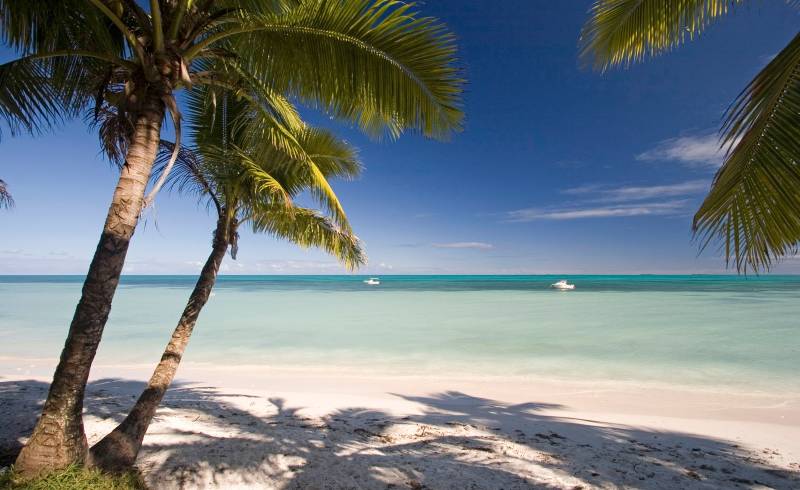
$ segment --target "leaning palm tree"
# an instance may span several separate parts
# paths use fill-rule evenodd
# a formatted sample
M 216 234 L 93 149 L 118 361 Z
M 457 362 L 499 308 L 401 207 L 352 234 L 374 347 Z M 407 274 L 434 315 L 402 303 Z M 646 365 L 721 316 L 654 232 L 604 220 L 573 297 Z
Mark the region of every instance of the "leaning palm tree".
M 4 208 L 8 209 L 14 207 L 14 201 L 11 194 L 8 190 L 7 185 L 4 181 L 0 179 L 0 208 Z
M 800 133 L 800 78 L 796 75 L 800 69 L 800 34 L 798 34 L 749 83 L 729 108 L 723 122 L 720 146 L 727 151 L 724 163 L 715 176 L 711 190 L 694 217 L 693 228 L 703 248 L 720 239 L 728 265 L 733 263 L 739 272 L 768 270 L 774 262 L 795 251 L 800 238 Z M 596 0 L 582 34 L 582 56 L 593 59 L 595 67 L 601 70 L 620 65 L 625 66 L 671 50 L 701 34 L 709 25 L 746 2 L 742 0 Z
M 20 54 L 19 58 L 0 66 L 0 114 L 13 134 L 21 132 L 41 133 L 88 112 L 109 157 L 120 164 L 120 175 L 97 248 L 95 252 L 43 410 L 30 439 L 15 463 L 24 476 L 82 461 L 88 449 L 81 416 L 87 377 L 108 317 L 129 244 L 143 209 L 151 204 L 179 153 L 182 116 L 174 94 L 179 90 L 209 89 L 214 100 L 226 92 L 248 99 L 264 114 L 263 125 L 257 129 L 260 141 L 296 159 L 311 161 L 293 134 L 303 127 L 291 99 L 352 123 L 372 135 L 396 137 L 408 128 L 432 137 L 443 137 L 460 128 L 462 79 L 455 64 L 454 38 L 437 20 L 417 15 L 409 4 L 392 0 L 105 0 L 0 0 L 0 39 Z M 165 120 L 171 120 L 176 134 L 176 148 L 163 173 L 145 197 Z M 340 211 L 335 218 L 341 224 L 344 216 Z
M 329 192 L 327 179 L 333 177 L 354 178 L 361 169 L 353 148 L 325 131 L 305 128 L 297 134 L 297 140 L 319 169 L 318 173 L 310 166 L 287 157 L 280 151 L 253 144 L 249 136 L 252 127 L 259 125 L 259 114 L 242 101 L 229 103 L 226 98 L 222 108 L 209 110 L 203 95 L 190 98 L 189 105 L 193 112 L 207 113 L 196 119 L 204 124 L 195 129 L 195 150 L 181 150 L 172 174 L 174 183 L 182 191 L 198 195 L 215 211 L 217 222 L 213 235 L 212 249 L 169 342 L 146 387 L 123 422 L 91 448 L 91 463 L 106 470 L 117 471 L 127 469 L 134 463 L 146 432 L 167 389 L 174 377 L 201 310 L 208 300 L 222 261 L 229 248 L 232 258 L 236 259 L 238 228 L 248 223 L 255 232 L 266 233 L 302 246 L 319 247 L 338 258 L 350 269 L 362 264 L 365 258 L 357 238 L 330 219 L 313 210 L 295 205 L 293 199 L 303 191 L 319 197 L 321 205 L 335 217 L 341 207 L 334 194 Z

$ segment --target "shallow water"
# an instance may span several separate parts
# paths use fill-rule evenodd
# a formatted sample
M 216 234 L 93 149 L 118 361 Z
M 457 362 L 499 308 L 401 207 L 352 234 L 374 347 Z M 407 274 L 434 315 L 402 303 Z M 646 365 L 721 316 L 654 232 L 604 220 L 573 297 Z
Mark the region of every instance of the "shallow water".
M 800 392 L 800 276 L 772 276 L 753 278 L 729 276 L 568 276 L 578 289 L 566 293 L 547 288 L 558 276 L 387 276 L 379 287 L 366 286 L 360 276 L 222 276 L 201 318 L 185 358 L 189 362 L 351 369 L 359 373 L 487 376 L 504 375 L 657 382 L 708 387 L 731 387 L 751 391 Z M 0 358 L 56 358 L 60 351 L 83 278 L 72 276 L 0 276 Z M 97 361 L 107 364 L 156 362 L 195 281 L 189 276 L 127 276 L 118 291 Z

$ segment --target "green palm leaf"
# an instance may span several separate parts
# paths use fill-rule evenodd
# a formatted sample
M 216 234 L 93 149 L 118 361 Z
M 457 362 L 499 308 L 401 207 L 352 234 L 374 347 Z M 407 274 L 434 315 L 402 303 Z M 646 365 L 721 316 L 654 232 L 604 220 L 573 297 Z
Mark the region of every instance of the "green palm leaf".
M 354 269 L 366 263 L 367 258 L 357 237 L 351 233 L 344 231 L 329 219 L 314 210 L 293 206 L 289 208 L 273 206 L 255 207 L 251 220 L 254 231 L 273 235 L 277 238 L 285 239 L 303 247 L 313 247 L 320 248 L 338 259 L 349 269 Z
M 732 264 L 741 272 L 767 270 L 780 258 L 794 252 L 800 239 L 800 173 L 796 164 L 800 158 L 800 72 L 800 36 L 796 38 L 762 70 L 740 95 L 728 111 L 722 130 L 721 146 L 727 149 L 726 161 L 716 175 L 712 188 L 694 218 L 693 227 L 703 249 L 719 239 L 728 264 Z M 743 1 L 736 0 L 596 0 L 582 34 L 582 57 L 593 60 L 595 67 L 604 70 L 615 65 L 627 65 L 672 49 L 700 34 L 712 21 L 726 14 Z M 788 5 L 796 7 L 798 2 L 789 0 Z
M 350 180 L 359 177 L 363 169 L 359 158 L 357 149 L 345 141 L 338 138 L 332 132 L 319 128 L 306 128 L 297 139 L 317 166 L 322 174 L 327 178 L 336 177 Z
M 725 132 L 723 142 L 730 150 L 723 166 L 716 175 L 712 189 L 695 216 L 694 226 L 705 247 L 716 237 L 722 240 L 726 256 L 740 271 L 768 269 L 777 258 L 793 252 L 800 241 L 800 169 L 797 164 L 800 153 L 800 35 L 798 35 L 754 78 L 729 110 L 723 128 Z
M 85 1 L 71 0 L 55 2 L 40 0 L 0 0 L 0 35 L 4 43 L 22 54 L 22 58 L 0 65 L 0 116 L 5 120 L 13 134 L 23 131 L 35 134 L 48 130 L 66 120 L 79 116 L 86 106 L 94 101 L 112 67 L 125 64 L 123 40 L 119 33 L 110 28 L 109 22 Z
M 296 95 L 309 104 L 354 122 L 374 136 L 386 132 L 396 137 L 405 128 L 412 128 L 430 136 L 443 137 L 460 128 L 463 115 L 459 105 L 463 81 L 454 60 L 456 52 L 453 35 L 434 19 L 420 16 L 411 10 L 414 5 L 392 0 L 305 0 L 296 2 L 284 2 L 283 8 L 274 9 L 240 10 L 238 22 L 224 23 L 187 52 L 190 58 L 207 55 L 209 48 L 232 46 L 231 51 L 238 52 L 247 71 L 258 75 L 278 92 Z
M 291 158 L 302 159 L 307 157 L 294 134 L 303 130 L 304 124 L 293 104 L 281 94 L 268 87 L 261 85 L 259 81 L 233 63 L 213 63 L 214 78 L 209 80 L 199 79 L 199 85 L 193 88 L 187 96 L 188 113 L 191 124 L 190 133 L 201 147 L 204 141 L 209 141 L 214 146 L 230 140 L 238 141 L 241 146 L 263 145 L 264 151 L 281 151 Z M 229 112 L 237 116 L 229 118 L 223 116 Z
M 648 56 L 653 56 L 669 51 L 694 38 L 704 31 L 712 21 L 726 14 L 743 0 L 596 0 L 590 11 L 590 17 L 581 32 L 581 58 L 594 64 L 595 68 L 603 70 L 615 65 L 627 65 L 641 61 Z
M 357 175 L 360 169 L 355 150 L 345 143 L 338 140 L 329 132 L 307 129 L 289 103 L 282 98 L 270 102 L 264 99 L 238 98 L 224 90 L 213 104 L 211 89 L 205 87 L 192 90 L 186 100 L 193 123 L 191 131 L 200 152 L 206 158 L 223 162 L 218 149 L 229 144 L 242 150 L 228 154 L 229 162 L 252 168 L 252 164 L 263 165 L 268 175 L 278 175 L 292 187 L 292 193 L 298 189 L 306 190 L 331 213 L 336 222 L 345 229 L 350 228 L 343 208 L 327 179 L 331 175 L 350 177 Z
M 49 74 L 42 63 L 26 60 L 0 65 L 0 114 L 7 124 L 13 136 L 22 131 L 36 134 L 51 128 L 72 115 L 60 102 L 60 96 L 50 82 Z
M 108 20 L 85 0 L 0 0 L 0 40 L 6 45 L 23 54 L 50 52 L 80 45 L 85 49 L 100 48 L 107 50 L 108 46 L 116 45 L 120 47 L 121 38 L 111 29 Z
M 264 166 L 255 161 L 244 151 L 237 147 L 233 147 L 229 151 L 222 150 L 219 156 L 225 158 L 226 164 L 230 165 L 235 161 L 242 169 L 231 169 L 236 175 L 237 180 L 248 187 L 245 195 L 249 197 L 248 201 L 255 199 L 264 199 L 287 206 L 291 204 L 291 196 L 280 181 L 273 176 Z M 208 148 L 204 148 L 204 158 L 212 158 Z

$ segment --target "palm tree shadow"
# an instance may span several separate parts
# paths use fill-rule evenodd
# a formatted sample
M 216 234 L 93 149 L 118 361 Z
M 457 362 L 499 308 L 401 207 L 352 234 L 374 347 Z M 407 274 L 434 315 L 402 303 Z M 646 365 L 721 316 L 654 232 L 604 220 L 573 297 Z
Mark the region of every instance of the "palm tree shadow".
M 395 395 L 418 404 L 419 414 L 400 418 L 381 411 L 359 408 L 341 409 L 321 418 L 303 416 L 300 407 L 289 407 L 284 399 L 228 394 L 212 388 L 177 384 L 170 389 L 145 440 L 138 464 L 153 488 L 239 487 L 325 489 L 420 488 L 586 488 L 599 487 L 662 488 L 746 488 L 759 485 L 779 489 L 800 488 L 800 474 L 771 463 L 769 454 L 756 454 L 725 441 L 685 434 L 559 417 L 545 412 L 560 407 L 542 403 L 509 404 L 452 391 L 426 396 Z M 8 463 L 34 425 L 37 409 L 46 394 L 46 384 L 34 381 L 8 382 L 0 382 L 0 406 L 5 419 L 0 435 L 0 448 Z M 100 437 L 123 417 L 144 384 L 130 380 L 108 379 L 91 382 L 87 390 L 86 417 L 91 439 Z
M 772 488 L 797 488 L 800 483 L 800 465 L 794 464 L 790 471 L 771 462 L 775 455 L 766 450 L 759 455 L 728 441 L 689 434 L 542 414 L 542 408 L 558 408 L 529 403 L 510 404 L 454 392 L 447 392 L 425 397 L 396 395 L 406 400 L 418 403 L 425 407 L 422 415 L 408 417 L 411 421 L 434 426 L 455 425 L 479 428 L 497 433 L 508 447 L 527 448 L 542 456 L 539 462 L 552 470 L 570 474 L 591 485 L 604 486 L 629 486 L 635 488 L 729 488 L 744 485 L 760 485 Z

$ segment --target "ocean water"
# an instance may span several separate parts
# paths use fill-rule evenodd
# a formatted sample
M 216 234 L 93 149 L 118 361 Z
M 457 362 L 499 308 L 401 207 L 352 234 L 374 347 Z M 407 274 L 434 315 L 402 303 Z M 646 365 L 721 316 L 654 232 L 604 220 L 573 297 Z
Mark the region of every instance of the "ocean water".
M 753 391 L 800 393 L 800 276 L 566 276 L 578 289 L 562 293 L 548 288 L 557 276 L 384 276 L 379 287 L 364 285 L 362 276 L 220 276 L 212 298 L 202 314 L 186 355 L 185 362 L 349 370 L 358 373 L 436 376 L 516 376 L 663 383 Z M 107 364 L 156 363 L 196 279 L 188 276 L 125 276 L 119 289 L 96 362 Z M 0 276 L 0 359 L 57 358 L 81 289 L 81 276 Z

